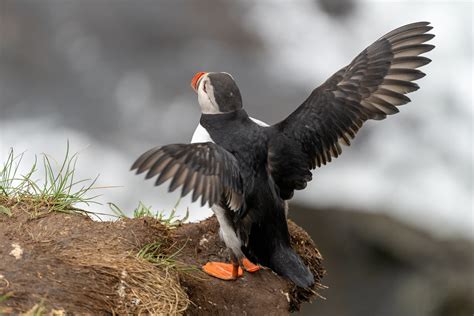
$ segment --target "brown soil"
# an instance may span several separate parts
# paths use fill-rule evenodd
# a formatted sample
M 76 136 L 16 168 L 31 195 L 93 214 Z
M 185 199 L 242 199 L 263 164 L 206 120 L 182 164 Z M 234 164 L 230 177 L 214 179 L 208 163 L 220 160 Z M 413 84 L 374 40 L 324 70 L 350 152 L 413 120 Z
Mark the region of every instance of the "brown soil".
M 265 269 L 254 273 L 245 273 L 243 277 L 235 281 L 222 281 L 200 272 L 199 277 L 184 274 L 181 280 L 193 303 L 188 308 L 186 315 L 214 315 L 218 314 L 233 315 L 286 315 L 291 311 L 298 310 L 301 303 L 308 301 L 316 294 L 316 287 L 311 290 L 304 290 L 295 286 L 286 280 L 280 277 L 269 269 Z M 186 242 L 186 246 L 178 256 L 179 260 L 188 264 L 196 266 L 201 266 L 209 261 L 228 261 L 228 253 L 218 235 L 218 223 L 214 216 L 209 219 L 198 223 L 183 225 L 172 234 L 176 239 Z M 308 234 L 294 223 L 289 220 L 289 226 L 295 248 L 302 257 L 306 264 L 310 266 L 315 278 L 319 282 L 324 272 L 321 265 L 322 258 Z
M 168 229 L 152 218 L 126 219 L 113 222 L 98 222 L 81 215 L 61 213 L 43 213 L 36 209 L 34 217 L 26 205 L 20 204 L 15 206 L 9 205 L 13 216 L 0 214 L 0 314 L 16 314 L 38 308 L 48 313 L 105 315 L 110 314 L 184 314 L 194 315 L 216 314 L 235 315 L 239 314 L 274 315 L 284 315 L 299 308 L 300 304 L 315 297 L 317 288 L 306 290 L 299 289 L 267 269 L 251 274 L 247 273 L 237 281 L 222 281 L 208 276 L 200 270 L 201 265 L 210 260 L 227 261 L 227 253 L 217 234 L 218 226 L 214 217 L 201 222 L 183 225 L 173 230 Z M 312 270 L 318 282 L 322 276 L 321 257 L 307 233 L 290 221 L 289 225 L 294 246 Z M 154 265 L 138 257 L 137 253 L 146 245 L 159 241 L 161 249 L 169 255 L 175 253 L 173 264 L 165 265 Z

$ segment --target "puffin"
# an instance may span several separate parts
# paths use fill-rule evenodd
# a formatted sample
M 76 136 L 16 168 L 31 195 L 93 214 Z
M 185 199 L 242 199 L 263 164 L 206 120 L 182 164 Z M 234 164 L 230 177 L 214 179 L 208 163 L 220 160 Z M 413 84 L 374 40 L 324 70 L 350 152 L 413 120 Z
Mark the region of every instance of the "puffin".
M 256 272 L 262 267 L 267 267 L 302 288 L 310 288 L 314 283 L 314 276 L 291 245 L 287 222 L 288 202 L 293 196 L 295 190 L 303 190 L 312 179 L 312 170 L 327 164 L 342 153 L 343 146 L 349 146 L 359 129 L 367 120 L 381 120 L 400 111 L 398 107 L 411 101 L 406 95 L 420 88 L 414 81 L 426 75 L 418 69 L 432 61 L 423 55 L 435 47 L 427 42 L 435 36 L 429 32 L 432 28 L 429 22 L 417 22 L 402 26 L 384 35 L 362 51 L 349 63 L 312 91 L 305 101 L 283 120 L 273 125 L 269 125 L 249 116 L 243 106 L 240 90 L 232 75 L 225 72 L 199 72 L 191 79 L 191 86 L 196 93 L 201 112 L 200 122 L 190 143 L 173 144 L 156 147 L 144 152 L 131 167 L 138 175 L 146 171 L 146 180 L 157 176 L 155 184 L 160 185 L 170 180 L 169 192 L 181 188 L 181 197 L 192 193 L 192 202 L 200 199 L 203 206 L 207 203 L 215 214 L 220 226 L 219 234 L 230 252 L 230 262 L 207 262 L 202 269 L 210 275 L 225 280 L 236 280 L 245 272 Z

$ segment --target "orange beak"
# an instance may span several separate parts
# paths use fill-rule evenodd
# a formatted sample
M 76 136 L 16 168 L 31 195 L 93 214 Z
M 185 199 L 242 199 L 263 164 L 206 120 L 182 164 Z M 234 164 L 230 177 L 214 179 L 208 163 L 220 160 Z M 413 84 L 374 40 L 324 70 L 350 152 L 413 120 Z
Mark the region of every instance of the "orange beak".
M 191 84 L 191 88 L 192 86 L 193 90 L 197 92 L 197 88 L 199 81 L 203 75 L 208 74 L 205 72 L 197 72 L 192 79 Z

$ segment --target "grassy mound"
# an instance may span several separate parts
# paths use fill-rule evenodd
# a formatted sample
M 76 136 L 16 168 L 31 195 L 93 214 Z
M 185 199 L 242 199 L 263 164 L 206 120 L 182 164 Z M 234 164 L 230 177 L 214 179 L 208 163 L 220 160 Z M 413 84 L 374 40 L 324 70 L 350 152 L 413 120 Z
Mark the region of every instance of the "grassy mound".
M 160 223 L 143 220 L 123 220 L 112 222 L 97 222 L 84 215 L 53 212 L 44 212 L 39 216 L 31 216 L 28 205 L 22 202 L 15 205 L 11 202 L 3 205 L 11 209 L 11 215 L 0 217 L 0 251 L 2 278 L 6 286 L 2 290 L 8 290 L 10 298 L 4 302 L 3 312 L 23 312 L 39 303 L 47 310 L 62 310 L 71 313 L 85 313 L 97 314 L 108 313 L 127 314 L 152 313 L 176 314 L 185 311 L 190 300 L 180 284 L 176 267 L 167 264 L 164 252 L 162 262 L 153 263 L 145 259 L 139 251 L 149 244 L 160 242 L 164 247 L 168 247 L 168 229 Z
M 183 224 L 171 215 L 166 217 L 161 214 L 153 212 L 142 204 L 135 210 L 133 219 L 126 218 L 118 207 L 112 207 L 119 216 L 116 221 L 93 221 L 91 213 L 78 209 L 74 205 L 79 202 L 93 203 L 94 180 L 74 182 L 74 172 L 77 156 L 68 156 L 56 167 L 46 155 L 41 159 L 44 178 L 43 182 L 33 181 L 39 172 L 36 163 L 25 175 L 17 175 L 22 156 L 16 156 L 11 152 L 0 172 L 0 314 L 61 315 L 66 314 L 193 314 L 285 314 L 300 307 L 301 302 L 307 301 L 316 295 L 317 286 L 310 290 L 301 290 L 267 269 L 246 275 L 233 283 L 212 278 L 201 271 L 201 265 L 210 260 L 227 261 L 229 256 L 218 236 L 218 223 L 214 217 L 199 223 Z M 315 275 L 317 282 L 322 276 L 321 257 L 310 238 L 301 228 L 290 222 L 289 226 L 293 244 Z

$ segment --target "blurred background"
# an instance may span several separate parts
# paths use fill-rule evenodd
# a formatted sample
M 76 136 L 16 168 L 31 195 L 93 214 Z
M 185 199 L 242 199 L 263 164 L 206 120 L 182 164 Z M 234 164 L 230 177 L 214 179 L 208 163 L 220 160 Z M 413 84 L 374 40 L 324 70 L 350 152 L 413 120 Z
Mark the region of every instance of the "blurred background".
M 0 0 L 0 160 L 4 161 L 11 147 L 18 153 L 25 152 L 25 170 L 36 154 L 47 153 L 59 160 L 64 156 L 68 140 L 73 152 L 79 152 L 78 178 L 93 178 L 100 173 L 97 186 L 117 186 L 97 191 L 103 205 L 91 205 L 88 209 L 109 213 L 106 203 L 111 201 L 130 214 L 140 200 L 158 210 L 170 210 L 179 198 L 176 194 L 168 194 L 165 187 L 157 188 L 128 171 L 131 164 L 142 152 L 157 145 L 189 141 L 199 120 L 200 112 L 196 97 L 188 83 L 197 71 L 225 71 L 233 75 L 241 89 L 246 110 L 252 116 L 271 124 L 278 122 L 296 108 L 312 90 L 383 34 L 406 23 L 425 20 L 433 23 L 436 49 L 426 55 L 434 61 L 422 69 L 428 76 L 418 81 L 422 89 L 410 95 L 412 102 L 401 108 L 401 113 L 381 122 L 368 122 L 342 156 L 323 168 L 315 170 L 314 179 L 305 191 L 296 193 L 290 212 L 292 218 L 309 231 L 325 258 L 327 290 L 321 293 L 327 300 L 304 305 L 301 315 L 472 315 L 474 311 L 473 239 L 474 233 L 472 152 L 473 124 L 472 86 L 473 82 L 473 7 L 472 1 L 360 1 L 350 0 L 248 1 L 202 0 L 198 1 L 26 0 Z M 185 198 L 179 203 L 178 212 L 182 216 L 189 207 L 191 220 L 200 220 L 212 214 L 207 207 L 202 208 Z

